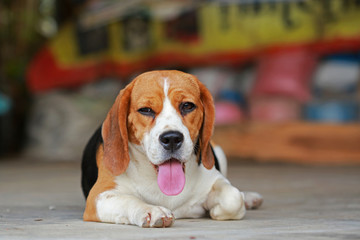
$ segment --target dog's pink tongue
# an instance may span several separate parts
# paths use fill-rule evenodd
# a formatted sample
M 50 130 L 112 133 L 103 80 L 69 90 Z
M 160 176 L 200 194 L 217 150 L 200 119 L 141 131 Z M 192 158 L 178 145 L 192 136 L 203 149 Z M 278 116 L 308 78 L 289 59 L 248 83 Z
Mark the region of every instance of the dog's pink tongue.
M 182 164 L 178 161 L 174 159 L 170 159 L 172 160 L 167 161 L 159 166 L 158 170 L 158 177 L 157 179 L 158 185 L 161 191 L 165 194 L 169 196 L 172 196 L 177 195 L 181 193 L 184 187 L 185 183 L 185 175 L 182 166 Z

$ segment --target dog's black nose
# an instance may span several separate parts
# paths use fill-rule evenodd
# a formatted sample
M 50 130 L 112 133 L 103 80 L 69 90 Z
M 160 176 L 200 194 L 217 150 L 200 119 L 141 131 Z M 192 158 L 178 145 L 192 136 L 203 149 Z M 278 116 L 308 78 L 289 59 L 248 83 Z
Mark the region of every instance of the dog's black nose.
M 181 146 L 184 140 L 184 138 L 183 134 L 177 131 L 169 131 L 160 135 L 159 140 L 164 149 L 169 150 L 172 152 L 179 149 Z

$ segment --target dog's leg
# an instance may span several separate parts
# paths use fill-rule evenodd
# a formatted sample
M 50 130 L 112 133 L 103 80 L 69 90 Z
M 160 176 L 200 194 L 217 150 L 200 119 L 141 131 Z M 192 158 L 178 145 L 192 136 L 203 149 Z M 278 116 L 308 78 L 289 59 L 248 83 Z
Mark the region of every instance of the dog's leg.
M 128 224 L 137 225 L 141 227 L 169 227 L 175 222 L 175 218 L 171 211 L 163 207 L 150 205 L 145 203 L 139 199 L 134 196 L 117 194 L 113 191 L 107 191 L 99 195 L 96 206 L 97 210 L 97 215 L 100 221 L 105 222 L 121 224 Z
M 233 187 L 226 179 L 220 177 L 214 184 L 210 193 L 209 193 L 207 201 L 205 203 L 205 208 L 209 210 L 211 218 L 219 220 L 242 219 L 245 215 L 246 210 L 245 209 L 244 197 L 244 193 L 240 192 L 237 188 Z

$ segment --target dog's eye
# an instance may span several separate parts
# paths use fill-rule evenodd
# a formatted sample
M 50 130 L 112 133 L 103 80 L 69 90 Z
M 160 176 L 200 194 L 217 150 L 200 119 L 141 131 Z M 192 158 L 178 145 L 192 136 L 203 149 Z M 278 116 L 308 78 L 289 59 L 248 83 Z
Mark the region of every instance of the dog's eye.
M 196 107 L 196 105 L 194 103 L 190 102 L 184 102 L 180 104 L 179 108 L 182 115 L 186 115 L 188 113 L 192 112 Z
M 143 108 L 138 109 L 138 112 L 143 115 L 148 116 L 154 117 L 155 115 L 155 113 L 151 108 L 145 107 Z

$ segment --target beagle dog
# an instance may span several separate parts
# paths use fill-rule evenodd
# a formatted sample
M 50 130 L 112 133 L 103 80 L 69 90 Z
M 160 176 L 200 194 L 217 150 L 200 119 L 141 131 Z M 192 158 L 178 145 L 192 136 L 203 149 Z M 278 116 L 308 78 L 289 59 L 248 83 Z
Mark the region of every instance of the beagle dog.
M 178 71 L 151 71 L 139 76 L 120 92 L 101 127 L 96 131 L 85 148 L 82 163 L 82 188 L 87 201 L 83 217 L 84 221 L 93 221 L 137 225 L 141 227 L 170 227 L 177 218 L 197 218 L 205 216 L 209 213 L 213 220 L 243 219 L 247 208 L 257 208 L 262 202 L 261 194 L 254 193 L 243 194 L 226 179 L 226 158 L 220 147 L 211 147 L 210 140 L 213 132 L 215 115 L 214 103 L 210 92 L 195 76 Z

